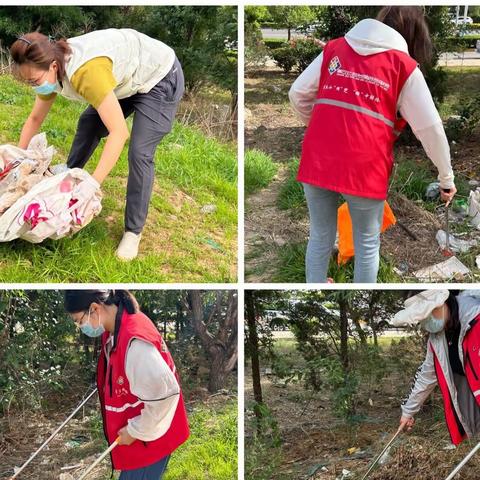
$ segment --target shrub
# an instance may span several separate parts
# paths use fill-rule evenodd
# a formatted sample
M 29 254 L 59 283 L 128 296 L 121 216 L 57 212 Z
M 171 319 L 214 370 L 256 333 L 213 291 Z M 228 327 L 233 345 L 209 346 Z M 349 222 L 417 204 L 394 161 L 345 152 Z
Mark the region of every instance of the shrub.
M 279 48 L 273 50 L 272 55 L 277 65 L 278 66 L 283 69 L 284 72 L 287 73 L 291 72 L 293 68 L 297 63 L 296 52 L 289 46 L 285 47 Z
M 449 118 L 446 124 L 445 130 L 449 139 L 452 140 L 458 141 L 471 135 L 473 131 L 480 123 L 480 95 L 478 95 L 468 102 L 460 104 L 457 108 L 459 114 Z
M 273 50 L 272 55 L 277 65 L 284 70 L 285 73 L 289 73 L 295 67 L 296 71 L 299 73 L 303 72 L 308 66 L 320 53 L 322 49 L 322 42 L 311 37 L 304 39 L 295 39 L 289 42 L 287 46 Z
M 288 44 L 289 43 L 285 40 L 278 38 L 267 38 L 263 39 L 263 42 L 267 48 L 271 49 L 275 49 L 287 46 Z
M 295 40 L 292 43 L 292 47 L 296 53 L 297 65 L 297 71 L 300 73 L 304 71 L 322 51 L 322 43 L 318 40 L 310 37 L 310 38 Z

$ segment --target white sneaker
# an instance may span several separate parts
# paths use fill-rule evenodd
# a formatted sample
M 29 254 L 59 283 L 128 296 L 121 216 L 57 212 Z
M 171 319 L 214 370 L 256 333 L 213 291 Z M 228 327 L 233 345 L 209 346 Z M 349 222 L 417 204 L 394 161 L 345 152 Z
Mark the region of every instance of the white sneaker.
M 136 234 L 132 232 L 125 232 L 116 252 L 117 257 L 121 260 L 128 261 L 132 260 L 137 257 L 138 253 L 139 245 L 141 237 L 141 234 Z

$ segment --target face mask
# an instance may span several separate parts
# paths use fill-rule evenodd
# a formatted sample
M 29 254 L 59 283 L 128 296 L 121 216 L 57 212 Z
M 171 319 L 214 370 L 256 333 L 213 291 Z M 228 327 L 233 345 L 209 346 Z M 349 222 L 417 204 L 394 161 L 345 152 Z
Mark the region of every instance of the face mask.
M 444 319 L 434 317 L 432 314 L 423 324 L 423 328 L 430 333 L 437 333 L 441 332 L 444 328 L 445 323 Z
M 36 93 L 42 95 L 48 95 L 52 93 L 56 90 L 57 83 L 51 83 L 47 81 L 44 81 L 40 86 L 34 87 L 35 94 Z
M 98 337 L 102 335 L 105 331 L 105 328 L 101 325 L 99 316 L 99 326 L 95 328 L 91 325 L 90 320 L 90 309 L 89 311 L 88 318 L 86 322 L 80 326 L 81 331 L 86 335 L 90 337 Z

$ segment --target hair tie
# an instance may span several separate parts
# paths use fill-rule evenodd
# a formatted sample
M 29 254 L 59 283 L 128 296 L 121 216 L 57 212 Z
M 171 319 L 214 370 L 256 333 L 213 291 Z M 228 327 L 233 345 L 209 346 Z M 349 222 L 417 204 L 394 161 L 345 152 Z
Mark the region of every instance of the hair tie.
M 48 35 L 48 39 L 50 43 L 55 43 L 56 40 L 55 40 L 54 36 L 50 35 Z
M 27 43 L 28 46 L 32 45 L 32 42 L 27 39 L 23 36 L 19 36 L 18 38 L 17 36 L 17 40 L 23 41 L 23 42 Z

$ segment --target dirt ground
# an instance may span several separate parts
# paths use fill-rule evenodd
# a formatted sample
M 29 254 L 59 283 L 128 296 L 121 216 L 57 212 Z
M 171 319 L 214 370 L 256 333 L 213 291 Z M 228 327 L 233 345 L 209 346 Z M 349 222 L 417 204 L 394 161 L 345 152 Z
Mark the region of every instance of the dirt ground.
M 299 384 L 290 383 L 286 386 L 271 376 L 262 375 L 263 397 L 277 422 L 281 439 L 280 463 L 268 480 L 284 480 L 288 479 L 305 480 L 360 480 L 366 472 L 370 464 L 396 432 L 400 415 L 400 403 L 409 390 L 408 380 L 397 375 L 388 375 L 377 385 L 363 391 L 356 406 L 357 412 L 361 420 L 351 425 L 336 417 L 332 409 L 329 392 L 321 392 L 312 396 Z M 435 393 L 429 406 L 425 406 L 422 412 L 417 415 L 415 428 L 409 433 L 400 435 L 393 445 L 383 465 L 376 467 L 369 476 L 368 480 L 437 480 L 445 478 L 449 473 L 475 445 L 476 441 L 466 441 L 457 448 L 453 448 L 444 420 L 438 414 L 441 402 L 439 394 Z M 477 480 L 480 456 L 476 455 L 463 469 L 458 478 L 464 480 Z M 245 392 L 246 404 L 253 399 L 252 387 L 249 366 L 246 366 Z M 246 457 L 249 453 L 248 446 L 252 436 L 251 423 L 246 416 Z M 260 475 L 262 464 L 256 470 L 257 478 L 267 478 Z M 273 455 L 263 460 L 268 462 Z
M 26 468 L 19 477 L 20 479 L 63 480 L 74 480 L 108 447 L 103 437 L 92 437 L 92 422 L 99 422 L 96 394 L 86 405 L 64 428 L 38 456 Z M 64 399 L 64 405 L 59 405 L 46 413 L 37 412 L 8 415 L 0 419 L 0 479 L 8 479 L 14 472 L 14 467 L 19 467 L 25 463 L 33 452 L 57 429 L 81 401 L 82 393 L 78 396 L 68 395 Z M 108 459 L 85 478 L 89 480 L 103 478 L 111 472 Z
M 308 220 L 306 210 L 303 215 L 291 215 L 289 211 L 280 210 L 276 204 L 279 191 L 287 175 L 286 163 L 301 153 L 301 144 L 305 128 L 292 112 L 288 104 L 288 91 L 297 74 L 286 74 L 276 67 L 268 66 L 247 72 L 245 83 L 246 110 L 245 115 L 245 147 L 251 149 L 256 148 L 270 155 L 279 165 L 279 173 L 268 187 L 248 197 L 246 201 L 245 230 L 245 268 L 247 281 L 256 282 L 270 281 L 275 270 L 279 250 L 283 245 L 305 241 L 308 237 Z M 445 260 L 435 238 L 437 230 L 444 227 L 444 211 L 441 207 L 433 214 L 401 195 L 390 195 L 388 200 L 399 222 L 410 230 L 418 239 L 413 239 L 397 224 L 382 235 L 381 255 L 392 260 L 405 281 L 413 281 L 412 272 Z M 451 146 L 452 162 L 456 174 L 469 178 L 478 178 L 480 171 L 480 130 L 462 143 L 461 148 L 455 144 Z M 411 147 L 400 147 L 397 153 L 399 157 L 403 154 L 417 162 L 428 162 L 421 148 Z M 436 175 L 432 164 L 432 180 Z

